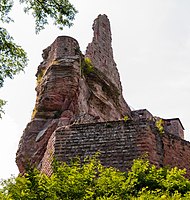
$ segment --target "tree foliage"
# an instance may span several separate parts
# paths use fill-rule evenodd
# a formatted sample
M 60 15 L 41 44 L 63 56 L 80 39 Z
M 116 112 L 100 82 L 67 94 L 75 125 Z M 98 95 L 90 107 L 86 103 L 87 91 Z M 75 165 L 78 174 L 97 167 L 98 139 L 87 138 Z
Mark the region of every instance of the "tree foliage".
M 25 52 L 21 47 L 17 45 L 13 42 L 13 38 L 9 35 L 6 29 L 0 27 L 0 69 L 0 87 L 4 86 L 3 85 L 4 80 L 8 77 L 11 78 L 18 73 L 23 70 L 27 63 L 27 57 Z
M 11 21 L 13 20 L 8 16 L 8 15 L 13 6 L 13 1 L 11 0 L 1 0 L 0 3 L 0 20 L 1 22 L 5 22 L 7 23 Z
M 23 71 L 27 64 L 27 56 L 25 51 L 18 45 L 14 42 L 13 38 L 4 27 L 2 27 L 3 23 L 8 23 L 14 21 L 8 16 L 14 4 L 14 0 L 0 0 L 0 87 L 2 87 L 5 79 L 7 78 L 12 78 L 21 71 Z M 64 26 L 71 26 L 75 16 L 77 12 L 73 5 L 67 0 L 20 0 L 20 3 L 25 5 L 24 10 L 25 12 L 29 13 L 31 12 L 35 20 L 36 24 L 36 33 L 38 33 L 47 25 L 49 20 L 52 19 L 54 23 L 58 28 L 63 29 Z M 0 118 L 3 111 L 2 107 L 6 102 L 0 99 Z
M 56 25 L 61 29 L 63 29 L 64 26 L 68 26 L 69 28 L 72 24 L 73 26 L 72 22 L 74 19 L 75 15 L 77 12 L 77 11 L 71 3 L 67 0 L 20 0 L 20 3 L 24 3 L 26 5 L 24 9 L 25 12 L 27 13 L 32 12 L 33 17 L 35 18 L 36 26 L 36 33 L 38 33 L 43 29 L 46 24 L 48 24 L 48 20 L 49 16 L 53 21 L 55 25 Z
M 170 169 L 166 168 L 161 168 L 157 169 L 155 166 L 150 164 L 147 160 L 139 159 L 135 160 L 130 172 L 121 172 L 115 168 L 102 166 L 100 162 L 95 157 L 90 159 L 86 159 L 82 164 L 78 159 L 69 164 L 63 163 L 55 163 L 53 169 L 54 173 L 49 177 L 35 169 L 30 169 L 24 176 L 20 176 L 2 182 L 3 187 L 2 188 L 0 194 L 1 199 L 14 200 L 31 200 L 45 200 L 43 199 L 52 200 L 98 200 L 124 200 L 130 199 L 134 200 L 161 199 L 169 200 L 176 199 L 186 200 L 190 198 L 190 181 L 184 177 L 185 171 L 175 168 Z

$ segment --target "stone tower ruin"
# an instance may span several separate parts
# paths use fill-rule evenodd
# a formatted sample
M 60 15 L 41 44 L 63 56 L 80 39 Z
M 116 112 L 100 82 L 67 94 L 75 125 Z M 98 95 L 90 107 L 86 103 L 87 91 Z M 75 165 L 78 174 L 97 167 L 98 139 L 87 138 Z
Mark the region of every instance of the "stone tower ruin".
M 76 156 L 83 158 L 88 155 L 92 155 L 99 151 L 102 164 L 116 167 L 122 170 L 127 170 L 131 165 L 133 159 L 147 153 L 151 163 L 161 166 L 168 165 L 173 166 L 186 167 L 190 175 L 190 164 L 187 157 L 190 152 L 190 143 L 184 140 L 183 127 L 179 119 L 161 119 L 162 133 L 161 133 L 157 124 L 160 118 L 155 118 L 150 112 L 145 109 L 135 111 L 131 111 L 122 94 L 122 88 L 117 68 L 113 56 L 111 32 L 109 20 L 106 15 L 99 15 L 93 25 L 94 35 L 92 41 L 88 46 L 85 55 L 82 54 L 78 43 L 74 38 L 66 36 L 60 36 L 48 47 L 42 52 L 43 62 L 39 65 L 37 73 L 36 101 L 31 120 L 24 131 L 19 144 L 16 158 L 16 162 L 21 173 L 24 173 L 27 166 L 30 165 L 35 166 L 47 174 L 51 174 L 51 158 L 55 156 L 58 160 L 67 162 L 72 158 Z

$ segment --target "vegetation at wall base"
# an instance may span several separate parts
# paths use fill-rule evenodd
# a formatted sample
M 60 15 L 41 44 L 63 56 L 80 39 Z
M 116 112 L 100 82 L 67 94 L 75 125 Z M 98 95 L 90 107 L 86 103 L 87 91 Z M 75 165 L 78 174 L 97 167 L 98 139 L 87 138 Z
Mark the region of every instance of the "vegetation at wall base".
M 103 167 L 97 157 L 90 158 L 86 158 L 82 163 L 79 159 L 76 159 L 69 164 L 64 163 L 54 162 L 53 167 L 54 173 L 49 177 L 43 173 L 40 172 L 36 169 L 29 169 L 24 176 L 13 177 L 8 180 L 2 181 L 2 188 L 0 191 L 0 199 L 7 200 L 45 200 L 43 199 L 52 200 L 98 200 L 123 200 L 127 199 L 138 200 L 153 199 L 186 200 L 190 198 L 190 181 L 184 177 L 186 171 L 176 168 L 156 168 L 156 166 L 152 165 L 146 159 L 136 159 L 133 164 L 129 172 L 122 172 L 112 167 Z

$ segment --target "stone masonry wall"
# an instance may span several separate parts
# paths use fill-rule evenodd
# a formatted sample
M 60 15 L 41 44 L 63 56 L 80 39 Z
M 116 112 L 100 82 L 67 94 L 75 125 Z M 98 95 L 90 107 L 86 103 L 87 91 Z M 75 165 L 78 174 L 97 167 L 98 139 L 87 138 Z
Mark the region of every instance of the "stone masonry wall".
M 176 166 L 182 169 L 185 168 L 186 168 L 188 176 L 189 178 L 190 176 L 190 161 L 189 157 L 190 153 L 190 142 L 184 140 L 172 134 L 164 134 L 163 139 L 164 147 L 163 152 L 164 150 L 164 158 L 163 163 L 165 166 L 170 165 L 168 166 L 174 167 Z
M 85 124 L 77 124 L 60 129 L 55 132 L 54 155 L 59 161 L 69 162 L 73 157 L 79 156 L 83 160 L 87 156 L 93 155 L 97 152 L 100 152 L 100 161 L 105 166 L 112 166 L 124 171 L 128 170 L 131 166 L 133 160 L 146 154 L 151 163 L 159 167 L 167 166 L 168 165 L 173 167 L 176 166 L 180 168 L 187 168 L 187 173 L 190 177 L 190 165 L 188 157 L 190 150 L 190 143 L 183 140 L 179 137 L 166 133 L 163 135 L 159 133 L 150 121 L 143 120 L 137 121 L 128 120 L 127 122 L 121 121 L 104 122 Z M 50 168 L 44 168 L 44 170 L 48 175 L 51 170 Z M 43 160 L 47 163 L 47 158 Z
M 49 140 L 47 145 L 47 149 L 45 153 L 44 152 L 44 156 L 40 164 L 41 164 L 40 169 L 41 167 L 41 172 L 45 173 L 46 174 L 49 176 L 51 175 L 53 171 L 52 170 L 52 162 L 54 158 L 54 155 L 55 151 L 54 153 L 55 148 L 54 150 L 55 140 L 55 131 L 51 136 Z
M 69 129 L 64 130 L 56 131 L 55 147 L 55 157 L 59 160 L 67 162 L 72 158 L 79 156 L 83 160 L 86 156 L 93 155 L 97 152 L 100 152 L 100 159 L 102 163 L 106 166 L 111 166 L 116 167 L 124 171 L 130 166 L 132 160 L 140 156 L 144 152 L 149 151 L 149 146 L 147 142 L 138 133 L 135 124 L 124 123 L 121 121 L 117 122 L 94 123 L 90 124 L 72 125 Z M 143 123 L 139 125 L 144 132 L 148 132 L 146 127 Z M 145 135 L 141 135 L 146 139 Z
M 116 87 L 118 87 L 118 88 L 121 93 L 121 85 L 118 71 L 116 67 L 116 64 L 113 57 L 112 43 L 111 30 L 110 24 L 109 20 L 106 15 L 100 15 L 94 20 L 93 29 L 94 33 L 92 42 L 88 44 L 88 45 L 85 56 L 90 58 L 94 66 L 109 77 L 112 80 Z

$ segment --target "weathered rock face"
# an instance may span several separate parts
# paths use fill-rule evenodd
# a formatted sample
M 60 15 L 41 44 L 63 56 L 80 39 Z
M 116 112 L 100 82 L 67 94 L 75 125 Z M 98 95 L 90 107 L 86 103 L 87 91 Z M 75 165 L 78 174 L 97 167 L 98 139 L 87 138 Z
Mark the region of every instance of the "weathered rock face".
M 36 103 L 31 121 L 27 126 L 20 141 L 19 147 L 17 154 L 16 161 L 20 172 L 24 172 L 28 164 L 37 166 L 41 169 L 42 160 L 46 152 L 47 146 L 52 138 L 55 131 L 69 125 L 80 123 L 99 122 L 117 120 L 122 118 L 126 115 L 130 117 L 131 113 L 130 109 L 122 96 L 122 89 L 117 69 L 113 57 L 113 53 L 111 45 L 111 37 L 110 24 L 106 15 L 99 15 L 93 24 L 94 34 L 93 41 L 88 45 L 86 54 L 85 56 L 81 54 L 78 42 L 73 38 L 66 36 L 59 37 L 54 41 L 52 45 L 45 49 L 42 56 L 44 60 L 43 61 L 38 68 L 37 77 L 37 85 L 36 89 L 37 93 Z
M 86 56 L 90 58 L 91 59 L 94 66 L 104 74 L 111 79 L 113 84 L 118 88 L 120 93 L 121 91 L 121 86 L 120 79 L 118 71 L 116 67 L 116 64 L 113 58 L 113 52 L 111 44 L 112 40 L 111 35 L 110 24 L 108 19 L 106 15 L 99 15 L 99 16 L 94 22 L 93 26 L 94 34 L 92 42 L 88 45 L 86 53 Z
M 92 105 L 97 108 L 100 108 L 99 117 L 104 113 L 108 113 L 106 115 L 111 114 L 110 118 L 102 116 L 103 121 L 110 120 L 115 120 L 120 118 L 120 113 L 130 115 L 130 110 L 128 106 L 123 98 L 122 93 L 122 88 L 118 71 L 116 67 L 116 64 L 113 58 L 113 52 L 111 44 L 112 39 L 111 36 L 110 24 L 108 19 L 106 15 L 99 15 L 97 19 L 95 20 L 93 25 L 94 35 L 92 42 L 88 45 L 86 53 L 86 57 L 90 58 L 94 67 L 94 73 L 89 74 L 86 79 L 88 86 L 90 85 L 92 90 L 92 94 L 90 100 Z M 92 113 L 95 112 L 92 106 L 90 106 L 90 110 Z M 102 110 L 101 108 L 102 105 Z

